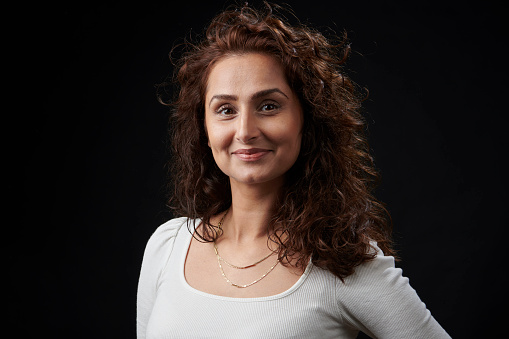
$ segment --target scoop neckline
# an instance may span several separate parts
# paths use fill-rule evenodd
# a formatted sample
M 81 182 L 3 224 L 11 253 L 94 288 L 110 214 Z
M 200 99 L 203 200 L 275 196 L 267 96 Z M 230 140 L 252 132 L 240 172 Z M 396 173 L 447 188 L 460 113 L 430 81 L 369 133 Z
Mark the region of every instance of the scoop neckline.
M 287 296 L 296 291 L 304 282 L 309 275 L 312 269 L 311 257 L 305 270 L 298 280 L 289 289 L 278 294 L 261 297 L 249 297 L 243 298 L 222 296 L 204 292 L 193 287 L 188 283 L 185 277 L 185 263 L 190 245 L 193 236 L 191 232 L 187 227 L 183 227 L 184 229 L 183 235 L 184 239 L 182 248 L 183 254 L 180 261 L 178 270 L 179 274 L 179 278 L 184 288 L 193 293 L 205 297 L 218 300 L 237 302 L 255 302 L 276 300 Z M 202 220 L 200 219 L 196 219 L 195 224 L 200 224 Z

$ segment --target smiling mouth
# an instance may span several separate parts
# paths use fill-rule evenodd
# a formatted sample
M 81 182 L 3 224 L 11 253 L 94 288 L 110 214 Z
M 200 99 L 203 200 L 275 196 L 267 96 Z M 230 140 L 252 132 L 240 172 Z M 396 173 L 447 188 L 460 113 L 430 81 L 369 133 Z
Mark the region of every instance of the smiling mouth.
M 258 160 L 262 158 L 270 152 L 271 151 L 267 149 L 262 149 L 254 148 L 250 149 L 241 149 L 237 150 L 231 154 L 244 161 L 254 161 Z

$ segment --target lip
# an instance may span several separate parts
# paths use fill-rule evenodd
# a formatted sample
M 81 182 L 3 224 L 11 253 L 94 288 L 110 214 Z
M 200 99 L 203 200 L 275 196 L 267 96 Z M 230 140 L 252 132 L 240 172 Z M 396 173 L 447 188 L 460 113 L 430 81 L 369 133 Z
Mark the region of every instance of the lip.
M 249 149 L 239 149 L 233 152 L 232 154 L 236 156 L 238 158 L 244 161 L 256 161 L 262 158 L 270 152 L 271 151 L 267 149 L 255 148 L 251 148 Z

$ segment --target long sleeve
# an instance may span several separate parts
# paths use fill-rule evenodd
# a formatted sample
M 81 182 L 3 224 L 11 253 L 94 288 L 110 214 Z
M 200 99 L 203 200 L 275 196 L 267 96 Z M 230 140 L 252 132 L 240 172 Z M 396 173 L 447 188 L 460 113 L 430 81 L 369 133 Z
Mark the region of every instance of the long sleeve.
M 180 228 L 188 218 L 173 219 L 158 227 L 149 240 L 146 246 L 142 263 L 138 285 L 137 302 L 137 338 L 142 339 L 146 338 L 146 330 L 157 294 L 159 278 L 164 270 L 173 248 L 174 239 Z
M 386 256 L 378 249 L 375 259 L 358 267 L 355 273 L 345 279 L 345 283 L 338 281 L 336 292 L 343 315 L 350 324 L 374 338 L 411 338 L 416 339 L 451 338 L 447 333 L 432 316 L 426 305 L 422 302 L 414 289 L 410 286 L 408 278 L 402 276 L 402 270 L 394 267 L 394 257 Z

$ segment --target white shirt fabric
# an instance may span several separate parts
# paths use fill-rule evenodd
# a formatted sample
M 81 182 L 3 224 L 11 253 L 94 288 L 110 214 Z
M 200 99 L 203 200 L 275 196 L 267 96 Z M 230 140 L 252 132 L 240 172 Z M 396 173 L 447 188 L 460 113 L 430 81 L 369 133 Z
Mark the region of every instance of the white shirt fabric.
M 329 272 L 310 263 L 301 277 L 289 290 L 273 296 L 254 298 L 234 298 L 212 295 L 192 288 L 186 281 L 184 275 L 184 264 L 192 236 L 187 227 L 188 218 L 175 218 L 160 226 L 151 237 L 146 247 L 139 280 L 137 303 L 137 335 L 138 339 L 202 338 L 356 338 L 359 330 L 374 338 L 451 338 L 432 316 L 402 273 L 401 269 L 395 268 L 393 256 L 385 256 L 379 249 L 374 260 L 362 264 L 343 282 Z

